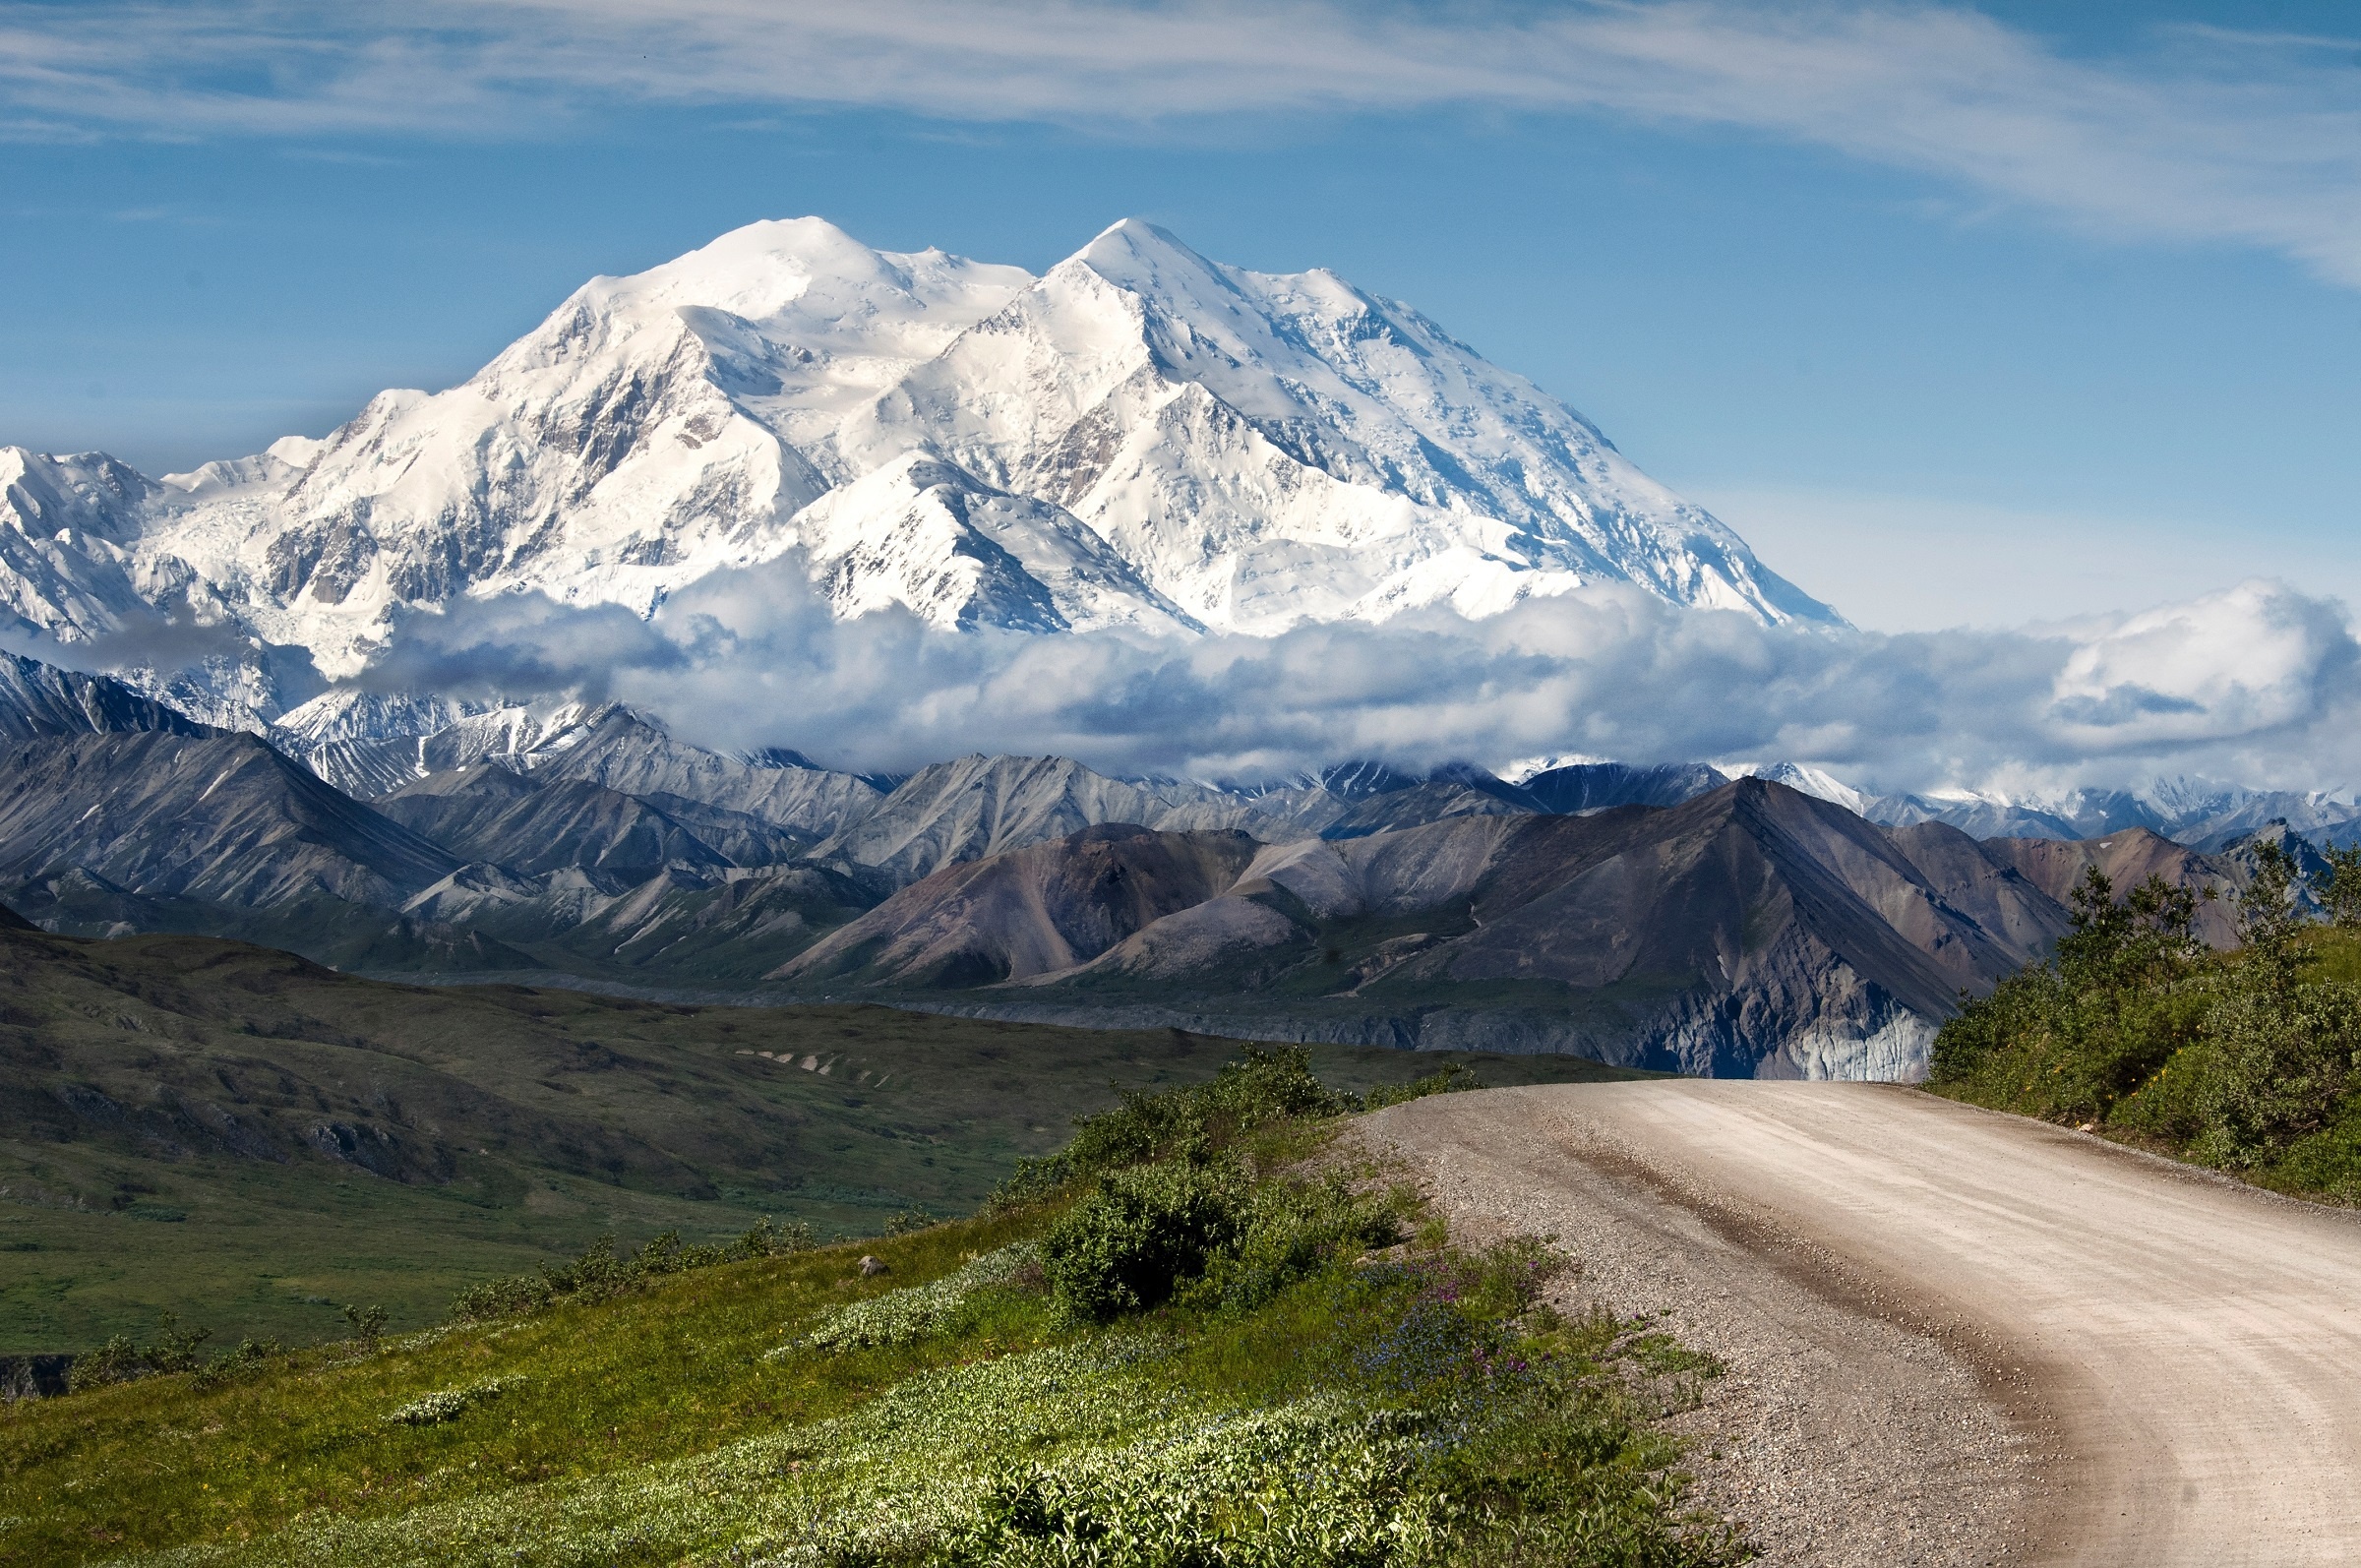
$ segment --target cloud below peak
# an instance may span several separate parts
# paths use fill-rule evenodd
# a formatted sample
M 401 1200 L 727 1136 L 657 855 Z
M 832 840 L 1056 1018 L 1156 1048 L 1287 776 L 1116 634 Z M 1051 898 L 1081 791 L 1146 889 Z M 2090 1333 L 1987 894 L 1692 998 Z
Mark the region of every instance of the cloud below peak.
M 896 611 L 836 622 L 796 560 L 717 574 L 676 594 L 648 624 L 612 609 L 571 609 L 531 595 L 505 595 L 409 618 L 364 683 L 384 689 L 521 695 L 568 693 L 626 700 L 661 716 L 686 738 L 729 750 L 784 745 L 845 767 L 897 770 L 968 752 L 1068 754 L 1115 773 L 1262 779 L 1360 756 L 1422 764 L 1576 753 L 1646 761 L 1792 758 L 1882 791 L 2021 782 L 2131 784 L 2158 773 L 2207 772 L 2258 784 L 2316 789 L 2353 778 L 2361 755 L 2361 653 L 2341 607 L 2263 579 L 2158 610 L 2033 631 L 1891 634 L 1765 627 L 1739 614 L 1678 610 L 1625 586 L 1595 586 L 1478 622 L 1424 611 L 1389 622 L 1310 624 L 1274 637 L 941 633 Z

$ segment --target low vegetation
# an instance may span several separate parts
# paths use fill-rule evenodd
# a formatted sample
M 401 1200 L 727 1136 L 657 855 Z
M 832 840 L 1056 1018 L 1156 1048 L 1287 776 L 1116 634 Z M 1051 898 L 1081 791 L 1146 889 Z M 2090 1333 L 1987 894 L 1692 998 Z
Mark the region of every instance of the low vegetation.
M 1543 1296 L 1567 1261 L 1531 1239 L 1474 1252 L 1455 1247 L 1416 1198 L 1334 1140 L 1335 1116 L 1360 1103 L 1314 1078 L 1304 1052 L 1251 1052 L 1207 1082 L 1139 1094 L 1080 1122 L 1066 1150 L 1026 1165 L 976 1217 L 835 1247 L 770 1231 L 723 1247 L 601 1248 L 533 1282 L 470 1291 L 440 1328 L 262 1355 L 210 1382 L 176 1350 L 126 1371 L 136 1379 L 0 1413 L 0 1563 L 272 1564 L 1572 1564 L 1697 1568 L 1743 1558 L 1726 1528 L 1684 1512 L 1677 1445 L 1649 1424 L 1714 1367 L 1633 1323 L 1559 1316 Z
M 1054 1152 L 1071 1115 L 1115 1105 L 1120 1090 L 1150 1091 L 1211 1077 L 1237 1043 L 1170 1030 L 1094 1031 L 847 1006 L 687 1006 L 512 986 L 419 989 L 338 975 L 282 952 L 203 937 L 134 935 L 107 942 L 0 931 L 0 1353 L 91 1352 L 116 1336 L 151 1337 L 157 1313 L 297 1346 L 337 1337 L 347 1304 L 383 1307 L 393 1334 L 430 1325 L 458 1287 L 493 1275 L 536 1277 L 611 1234 L 629 1249 L 670 1231 L 690 1246 L 724 1244 L 765 1216 L 829 1237 L 874 1234 L 904 1213 L 971 1213 L 1021 1158 Z M 1434 1068 L 1436 1055 L 1323 1046 L 1312 1056 L 1330 1082 L 1365 1092 Z M 1479 1058 L 1480 1071 L 1501 1084 L 1628 1075 L 1570 1057 Z
M 2194 940 L 2195 895 L 2152 878 L 2122 896 L 2094 867 L 2072 898 L 2073 927 L 2052 960 L 2010 978 L 1988 997 L 1968 1003 L 1937 1036 L 1930 1087 L 1958 1098 L 2087 1128 L 2230 1172 L 2277 1190 L 2361 1203 L 2361 849 L 2336 849 L 2313 891 L 2327 921 L 2310 920 L 2299 905 L 2295 865 L 2277 845 L 2259 845 L 2259 871 L 2240 900 L 2241 947 L 2221 954 Z

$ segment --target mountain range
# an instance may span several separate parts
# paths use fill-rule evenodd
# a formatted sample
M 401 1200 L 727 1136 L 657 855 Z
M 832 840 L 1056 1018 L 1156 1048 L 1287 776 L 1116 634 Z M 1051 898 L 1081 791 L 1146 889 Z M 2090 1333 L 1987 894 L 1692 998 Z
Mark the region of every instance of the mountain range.
M 352 743 L 335 703 L 315 704 L 267 737 L 199 724 L 110 679 L 0 659 L 0 899 L 47 930 L 81 936 L 181 931 L 269 942 L 346 969 L 781 998 L 860 999 L 1014 1017 L 1363 1045 L 1571 1053 L 1627 1065 L 1736 1075 L 1910 1076 L 1956 999 L 2039 957 L 2066 927 L 2065 899 L 2086 866 L 2227 893 L 2247 878 L 2241 851 L 2213 857 L 2137 824 L 2098 837 L 1974 836 L 1940 821 L 1883 822 L 1826 794 L 1844 787 L 1806 770 L 1564 764 L 1511 781 L 1463 764 L 1419 774 L 1367 762 L 1259 788 L 1106 777 L 1066 757 L 968 756 L 889 779 L 829 772 L 788 753 L 725 757 L 625 707 L 410 705 L 427 734 Z M 2202 916 L 2209 940 L 2233 941 L 2226 900 Z
M 1559 759 L 1508 771 L 1348 761 L 1302 777 L 1222 782 L 1109 777 L 1065 756 L 967 755 L 891 776 L 833 770 L 781 748 L 724 755 L 617 703 L 382 689 L 408 626 L 517 596 L 659 619 L 668 600 L 785 564 L 835 618 L 900 612 L 944 632 L 1186 639 L 1435 611 L 1476 619 L 1602 581 L 1769 625 L 1843 628 L 1712 516 L 1646 477 L 1583 417 L 1413 311 L 1320 271 L 1273 275 L 1216 264 L 1150 223 L 1121 221 L 1041 275 L 942 254 L 877 252 L 810 218 L 751 225 L 641 274 L 594 279 L 457 388 L 383 392 L 337 430 L 156 480 L 107 455 L 0 451 L 0 629 L 129 664 L 123 681 L 0 656 L 0 898 L 52 933 L 200 933 L 279 945 L 345 969 L 877 999 L 1075 1021 L 1126 1020 L 1262 1038 L 1563 1052 L 1699 1073 L 1908 1076 L 1955 1000 L 2046 951 L 2085 864 L 2219 890 L 2243 880 L 2240 845 L 2259 834 L 2361 837 L 2361 809 L 2342 799 L 2165 785 L 2139 793 L 1870 795 L 1808 767 Z
M 1630 581 L 1673 603 L 1735 610 L 1767 622 L 1839 623 L 1834 613 L 1762 566 L 1732 531 L 1641 473 L 1587 420 L 1416 313 L 1324 271 L 1262 274 L 1209 261 L 1152 223 L 1120 221 L 1042 275 L 942 254 L 874 252 L 820 219 L 754 223 L 645 273 L 593 279 L 464 384 L 439 392 L 387 391 L 327 438 L 286 437 L 256 454 L 154 480 L 102 453 L 56 455 L 0 448 L 0 616 L 67 644 L 173 620 L 225 630 L 246 646 L 151 680 L 184 709 L 229 727 L 258 728 L 369 664 L 407 615 L 519 591 L 648 614 L 690 583 L 799 553 L 817 591 L 840 618 L 896 605 L 942 629 L 1273 633 L 1309 620 L 1381 619 L 1431 604 L 1476 617 L 1593 581 Z

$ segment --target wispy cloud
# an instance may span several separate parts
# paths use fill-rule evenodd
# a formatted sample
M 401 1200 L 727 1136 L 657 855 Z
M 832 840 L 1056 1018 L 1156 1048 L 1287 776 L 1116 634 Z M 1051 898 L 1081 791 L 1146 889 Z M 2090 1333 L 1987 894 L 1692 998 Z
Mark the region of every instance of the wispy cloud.
M 198 0 L 178 5 L 91 0 L 73 5 L 0 5 L 0 125 L 21 136 L 395 133 L 528 134 L 559 112 L 620 99 L 681 104 L 884 107 L 941 119 L 1057 121 L 1134 127 L 1246 113 L 1387 113 L 1462 106 L 1616 115 L 1667 126 L 1737 127 L 1935 177 L 2103 233 L 2246 243 L 2287 255 L 2339 283 L 2361 287 L 2361 83 L 2353 40 L 2192 29 L 2156 30 L 2114 59 L 2072 58 L 1969 9 L 1893 4 L 1593 3 L 1526 9 L 1343 4 L 1328 0 L 1175 0 L 1153 5 L 1053 0 L 412 0 L 401 8 L 325 8 L 251 0 Z

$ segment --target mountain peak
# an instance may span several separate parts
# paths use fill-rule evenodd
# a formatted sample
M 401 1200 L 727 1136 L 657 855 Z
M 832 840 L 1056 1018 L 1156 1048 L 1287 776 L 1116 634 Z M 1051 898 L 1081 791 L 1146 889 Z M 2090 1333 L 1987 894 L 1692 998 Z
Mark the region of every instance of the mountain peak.
M 466 383 L 442 392 L 385 392 L 324 441 L 296 440 L 158 485 L 101 457 L 0 456 L 0 608 L 68 641 L 126 626 L 167 594 L 202 584 L 228 627 L 257 643 L 299 648 L 333 681 L 358 675 L 403 614 L 511 591 L 646 612 L 692 582 L 798 553 L 840 617 L 897 606 L 946 629 L 997 626 L 1054 634 L 1111 627 L 1273 633 L 1311 621 L 1383 618 L 1446 602 L 1472 618 L 1593 581 L 1630 581 L 1672 603 L 1734 610 L 1767 622 L 1835 617 L 1765 570 L 1731 531 L 1640 473 L 1575 411 L 1401 307 L 1321 271 L 1267 275 L 1212 262 L 1152 221 L 1124 218 L 1043 277 L 943 253 L 877 251 L 817 216 L 753 222 L 643 272 L 594 278 Z M 271 690 L 260 668 L 222 677 L 224 701 Z

